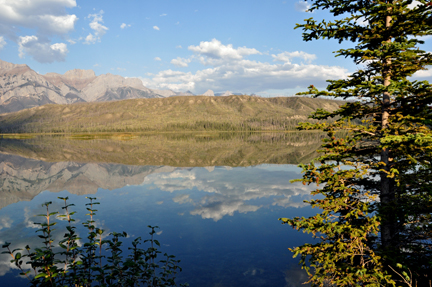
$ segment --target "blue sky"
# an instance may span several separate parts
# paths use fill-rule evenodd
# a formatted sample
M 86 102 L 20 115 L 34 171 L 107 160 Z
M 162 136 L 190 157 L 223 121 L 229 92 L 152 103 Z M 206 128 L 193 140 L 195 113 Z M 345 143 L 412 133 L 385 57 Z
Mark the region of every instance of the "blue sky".
M 56 72 L 62 74 L 71 69 L 93 69 L 97 75 L 110 73 L 128 77 L 137 77 L 142 79 L 145 86 L 155 89 L 171 89 L 175 91 L 190 91 L 199 94 L 211 89 L 215 92 L 229 91 L 233 92 L 254 93 L 264 96 L 288 96 L 305 89 L 311 84 L 325 88 L 325 80 L 343 77 L 357 69 L 349 59 L 335 58 L 333 51 L 343 47 L 335 41 L 302 42 L 301 30 L 294 30 L 295 25 L 312 16 L 317 19 L 330 17 L 324 12 L 306 13 L 307 2 L 295 0 L 272 0 L 262 1 L 252 0 L 210 1 L 186 0 L 182 1 L 174 0 L 145 1 L 141 0 L 1 0 L 0 5 L 0 59 L 17 64 L 26 64 L 39 73 Z M 424 74 L 426 79 L 432 79 L 430 71 Z M 430 39 L 425 44 L 430 46 Z

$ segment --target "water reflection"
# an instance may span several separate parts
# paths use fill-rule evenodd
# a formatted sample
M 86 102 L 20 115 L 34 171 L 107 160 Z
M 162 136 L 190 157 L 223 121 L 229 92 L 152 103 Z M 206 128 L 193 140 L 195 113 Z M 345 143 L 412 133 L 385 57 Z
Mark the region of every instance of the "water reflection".
M 85 195 L 93 194 L 101 203 L 96 219 L 97 225 L 108 231 L 127 231 L 132 239 L 137 236 L 146 235 L 148 224 L 162 226 L 157 236 L 164 248 L 163 252 L 174 254 L 181 259 L 183 270 L 178 282 L 188 282 L 193 286 L 301 286 L 306 278 L 304 272 L 300 271 L 287 248 L 309 241 L 310 237 L 283 226 L 276 219 L 280 217 L 307 216 L 314 213 L 303 201 L 310 198 L 311 187 L 289 183 L 290 179 L 298 178 L 300 170 L 294 165 L 273 163 L 278 158 L 284 163 L 297 160 L 309 153 L 305 147 L 310 147 L 312 141 L 302 144 L 301 140 L 291 143 L 282 141 L 283 136 L 270 136 L 268 141 L 254 141 L 250 136 L 244 139 L 244 146 L 234 138 L 233 143 L 217 137 L 216 143 L 224 145 L 225 151 L 216 150 L 213 142 L 206 139 L 175 138 L 159 144 L 166 146 L 158 150 L 164 155 L 152 154 L 157 144 L 150 144 L 154 148 L 147 152 L 130 141 L 125 143 L 104 139 L 74 142 L 70 140 L 51 138 L 44 144 L 41 139 L 22 141 L 11 140 L 0 144 L 0 244 L 7 240 L 13 242 L 13 248 L 28 245 L 34 247 L 41 244 L 35 234 L 34 215 L 43 213 L 41 203 L 53 200 L 53 210 L 59 210 L 61 203 L 56 196 L 68 196 L 76 206 L 78 224 L 85 221 Z M 25 282 L 17 277 L 16 268 L 11 265 L 7 256 L 0 255 L 0 285 L 24 286 Z M 168 153 L 175 141 L 181 146 L 197 143 L 186 151 L 183 159 L 171 159 Z M 96 161 L 102 155 L 106 155 L 103 150 L 98 154 L 97 150 L 104 142 L 117 147 L 120 155 L 112 151 L 104 160 Z M 182 165 L 149 165 L 155 157 L 163 158 L 162 162 L 178 162 Z M 202 163 L 201 167 L 191 165 L 187 157 Z M 55 235 L 58 240 L 63 236 L 60 225 Z M 214 163 L 233 163 L 230 165 L 210 165 Z M 65 156 L 80 161 L 64 160 Z M 135 146 L 135 158 L 130 154 Z M 247 162 L 259 162 L 251 167 Z M 290 158 L 282 153 L 296 155 Z M 51 149 L 57 142 L 60 147 Z M 138 143 L 143 144 L 146 140 L 140 139 Z M 141 160 L 145 165 L 135 164 Z
M 261 208 L 268 208 L 276 205 L 284 207 L 302 207 L 306 204 L 302 201 L 310 197 L 310 188 L 297 183 L 290 184 L 289 180 L 298 178 L 298 168 L 291 166 L 260 165 L 252 168 L 227 168 L 223 167 L 209 168 L 194 168 L 190 170 L 181 169 L 173 171 L 147 175 L 143 184 L 152 184 L 161 190 L 171 192 L 179 190 L 196 190 L 204 192 L 201 197 L 192 199 L 190 194 L 181 194 L 173 198 L 174 203 L 193 205 L 192 215 L 199 215 L 204 219 L 210 218 L 216 221 L 227 215 L 231 216 L 236 212 L 244 213 L 256 211 Z
M 248 166 L 268 163 L 275 164 L 296 164 L 309 161 L 316 157 L 316 150 L 321 144 L 322 133 L 312 132 L 295 132 L 290 133 L 255 133 L 245 134 L 241 133 L 199 134 L 195 133 L 189 134 L 150 134 L 134 137 L 130 140 L 120 140 L 123 138 L 114 135 L 110 137 L 101 135 L 97 137 L 93 136 L 86 140 L 78 140 L 68 137 L 51 136 L 38 137 L 23 140 L 7 139 L 0 139 L 0 153 L 18 155 L 29 158 L 50 162 L 113 163 L 125 165 L 141 165 L 187 167 L 224 166 Z

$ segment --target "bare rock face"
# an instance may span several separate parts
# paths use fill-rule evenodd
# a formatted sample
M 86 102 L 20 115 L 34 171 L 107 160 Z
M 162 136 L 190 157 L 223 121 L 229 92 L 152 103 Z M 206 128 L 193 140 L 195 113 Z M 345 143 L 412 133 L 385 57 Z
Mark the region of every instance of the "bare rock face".
M 29 108 L 50 103 L 66 104 L 67 101 L 62 94 L 60 89 L 48 81 L 42 76 L 31 69 L 26 65 L 17 65 L 5 62 L 0 60 L 0 112 L 2 113 L 15 111 L 24 108 Z
M 11 69 L 17 67 L 27 66 L 28 65 L 23 65 L 15 64 L 0 60 L 0 69 Z
M 124 78 L 117 75 L 107 74 L 98 76 L 91 70 L 84 70 L 76 69 L 68 71 L 63 75 L 55 73 L 48 73 L 45 75 L 40 75 L 31 69 L 26 65 L 19 65 L 10 63 L 0 60 L 0 113 L 11 112 L 51 103 L 58 104 L 68 104 L 78 102 L 108 101 L 137 98 L 160 98 L 164 96 L 154 92 L 148 88 L 144 87 L 141 80 L 136 78 Z
M 47 79 L 52 83 L 57 86 L 64 85 L 75 88 L 78 91 L 84 88 L 96 78 L 94 71 L 90 70 L 82 70 L 76 69 L 68 71 L 63 75 L 55 73 L 49 73 L 43 76 Z
M 163 97 L 168 97 L 175 96 L 179 93 L 177 93 L 171 90 L 164 90 L 152 89 L 153 92 Z
M 190 91 L 189 90 L 185 92 L 178 92 L 173 95 L 170 95 L 170 97 L 173 96 L 195 96 L 195 94 L 194 94 Z
M 205 96 L 215 96 L 213 91 L 209 89 L 210 90 L 208 90 L 202 95 Z
M 116 90 L 119 88 L 127 88 L 129 87 L 138 90 L 146 92 L 150 94 L 152 93 L 151 90 L 143 86 L 142 81 L 136 78 L 124 78 L 120 76 L 116 75 L 109 74 L 105 74 L 97 77 L 90 83 L 85 87 L 82 90 L 85 96 L 85 101 L 90 102 L 97 101 L 105 95 L 107 91 L 111 91 Z

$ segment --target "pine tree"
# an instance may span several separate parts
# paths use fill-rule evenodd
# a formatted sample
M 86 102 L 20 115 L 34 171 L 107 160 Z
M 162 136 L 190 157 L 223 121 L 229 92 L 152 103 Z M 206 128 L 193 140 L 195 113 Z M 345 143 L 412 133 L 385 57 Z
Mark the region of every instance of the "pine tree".
M 314 235 L 319 241 L 290 249 L 297 255 L 301 255 L 301 262 L 311 276 L 310 280 L 314 285 L 357 286 L 394 286 L 398 281 L 413 286 L 429 286 L 432 281 L 432 212 L 432 89 L 428 81 L 415 81 L 411 75 L 432 65 L 432 54 L 419 49 L 424 42 L 421 37 L 432 34 L 432 1 L 368 0 L 359 1 L 339 0 L 314 0 L 309 11 L 327 10 L 335 16 L 335 20 L 318 22 L 311 18 L 296 27 L 304 29 L 303 40 L 308 41 L 321 38 L 352 42 L 356 47 L 337 50 L 337 55 L 352 59 L 360 68 L 346 79 L 329 81 L 326 91 L 319 91 L 311 85 L 307 94 L 347 99 L 347 103 L 334 112 L 318 110 L 310 117 L 320 120 L 337 119 L 313 124 L 301 124 L 300 129 L 321 129 L 329 135 L 324 141 L 318 162 L 302 166 L 304 174 L 301 180 L 305 184 L 317 183 L 318 189 L 312 193 L 320 196 L 308 203 L 323 210 L 311 218 L 281 218 L 282 222 Z

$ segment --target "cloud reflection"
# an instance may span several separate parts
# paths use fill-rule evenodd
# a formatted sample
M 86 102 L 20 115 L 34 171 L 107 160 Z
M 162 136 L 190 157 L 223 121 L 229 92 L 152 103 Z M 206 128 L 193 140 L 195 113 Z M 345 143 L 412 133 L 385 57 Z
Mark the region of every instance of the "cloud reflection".
M 299 208 L 306 205 L 302 200 L 310 198 L 310 191 L 314 188 L 297 183 L 289 183 L 291 179 L 298 178 L 298 173 L 293 166 L 288 166 L 284 169 L 280 168 L 274 170 L 271 165 L 263 165 L 258 168 L 254 167 L 244 168 L 234 168 L 216 167 L 212 169 L 201 168 L 183 169 L 178 169 L 170 173 L 149 174 L 144 180 L 144 184 L 154 185 L 161 190 L 171 192 L 185 190 L 196 190 L 206 192 L 201 198 L 193 198 L 188 194 L 181 194 L 174 197 L 173 201 L 180 204 L 191 204 L 194 208 L 189 214 L 199 215 L 203 218 L 218 221 L 227 215 L 233 216 L 235 212 L 243 213 L 254 212 L 261 208 L 274 206 Z

